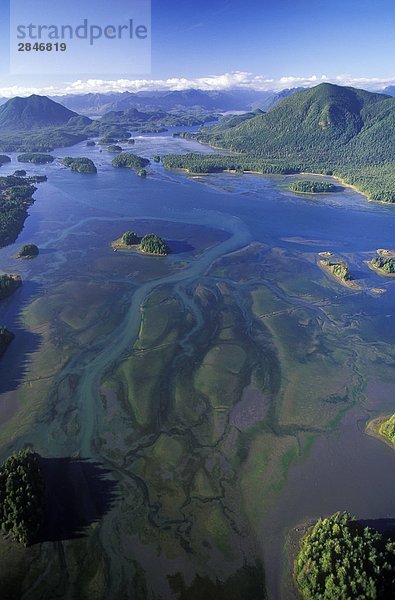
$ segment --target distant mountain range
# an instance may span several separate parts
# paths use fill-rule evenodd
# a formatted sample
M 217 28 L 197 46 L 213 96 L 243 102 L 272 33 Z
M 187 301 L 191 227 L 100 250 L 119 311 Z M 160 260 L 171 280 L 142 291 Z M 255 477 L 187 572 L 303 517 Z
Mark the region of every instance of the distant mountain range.
M 9 100 L 0 106 L 0 131 L 5 132 L 17 130 L 27 130 L 36 129 L 44 127 L 64 125 L 74 118 L 80 117 L 77 113 L 70 110 L 61 104 L 55 102 L 44 96 L 32 95 L 27 98 L 16 97 Z
M 195 89 L 191 89 L 183 91 L 159 91 L 131 93 L 132 92 L 96 94 L 68 95 L 52 98 L 68 108 L 82 114 L 90 116 L 100 116 L 110 111 L 123 111 L 131 109 L 136 109 L 143 112 L 160 110 L 169 111 L 201 111 L 212 112 L 247 111 L 257 108 L 268 110 L 274 103 L 297 90 L 283 90 L 282 92 L 235 89 L 227 91 L 206 91 Z

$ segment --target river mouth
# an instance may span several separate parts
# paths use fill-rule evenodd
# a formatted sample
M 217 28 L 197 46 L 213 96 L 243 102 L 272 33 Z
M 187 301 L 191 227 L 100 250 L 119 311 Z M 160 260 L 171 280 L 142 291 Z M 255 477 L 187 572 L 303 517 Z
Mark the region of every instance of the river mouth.
M 18 598 L 31 588 L 30 598 L 79 593 L 117 599 L 132 588 L 149 597 L 177 598 L 197 593 L 223 598 L 236 586 L 240 598 L 262 598 L 266 586 L 270 598 L 284 597 L 280 584 L 287 571 L 283 551 L 284 534 L 301 521 L 337 510 L 349 510 L 361 518 L 372 519 L 393 515 L 390 449 L 364 434 L 364 420 L 387 410 L 393 397 L 394 282 L 384 281 L 387 293 L 379 297 L 343 288 L 316 267 L 317 252 L 329 250 L 346 257 L 364 289 L 377 283 L 377 276 L 364 265 L 364 259 L 377 248 L 391 246 L 391 207 L 373 206 L 349 189 L 313 203 L 284 193 L 284 177 L 217 175 L 195 179 L 154 165 L 146 180 L 110 167 L 110 157 L 78 145 L 57 154 L 88 155 L 98 160 L 99 175 L 91 179 L 53 165 L 39 168 L 50 178 L 36 194 L 37 199 L 17 244 L 0 250 L 1 268 L 22 274 L 25 284 L 15 297 L 0 305 L 1 318 L 21 331 L 0 364 L 2 395 L 1 456 L 30 443 L 45 459 L 67 459 L 67 481 L 83 481 L 83 505 L 90 514 L 98 488 L 78 463 L 96 465 L 115 491 L 106 505 L 74 538 L 64 525 L 60 539 L 47 539 L 25 550 L 0 541 L 0 581 Z M 140 235 L 154 231 L 175 247 L 173 253 L 162 259 L 113 252 L 109 243 L 131 228 Z M 147 156 L 194 148 L 193 142 L 148 136 L 139 141 Z M 43 250 L 37 259 L 22 264 L 13 258 L 19 245 L 32 240 Z M 372 480 L 372 489 L 383 489 L 381 494 L 366 493 Z M 36 564 L 46 576 L 37 575 Z

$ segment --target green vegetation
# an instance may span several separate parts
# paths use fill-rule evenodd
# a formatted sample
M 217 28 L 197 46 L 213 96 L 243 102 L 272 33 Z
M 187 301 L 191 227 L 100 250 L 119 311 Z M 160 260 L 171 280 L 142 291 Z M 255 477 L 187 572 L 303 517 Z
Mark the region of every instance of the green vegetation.
M 295 581 L 304 600 L 346 600 L 362 598 L 369 600 L 388 597 L 394 592 L 393 581 L 395 543 L 386 539 L 372 528 L 362 526 L 348 513 L 339 513 L 324 519 L 320 519 L 302 540 L 300 551 L 295 562 L 294 571 Z
M 285 98 L 266 113 L 257 115 L 234 126 L 232 123 L 220 128 L 202 128 L 198 134 L 185 136 L 237 153 L 236 161 L 239 156 L 247 157 L 250 162 L 269 163 L 297 172 L 332 174 L 355 186 L 372 200 L 395 202 L 395 147 L 387 133 L 392 130 L 395 117 L 395 98 L 362 90 L 324 83 L 310 89 L 303 90 Z M 186 168 L 191 163 L 187 159 Z
M 143 253 L 162 256 L 168 255 L 171 251 L 168 245 L 158 236 L 152 233 L 144 235 L 141 239 L 134 231 L 127 231 L 118 239 L 112 242 L 112 246 L 114 250 L 128 250 L 135 249 Z
M 381 254 L 381 255 L 376 256 L 370 261 L 370 265 L 374 268 L 378 270 L 383 272 L 383 274 L 395 274 L 395 256 L 386 256 Z
M 39 249 L 36 245 L 32 244 L 24 244 L 20 249 L 17 256 L 19 258 L 33 258 L 39 255 Z
M 38 532 L 42 522 L 44 499 L 44 483 L 40 468 L 38 455 L 28 450 L 13 453 L 3 464 L 0 468 L 0 522 L 1 530 L 6 534 L 10 535 L 12 539 L 20 543 L 27 545 L 33 542 Z
M 25 172 L 27 171 L 20 169 L 22 170 L 17 170 L 14 172 L 14 176 L 19 177 L 25 177 L 27 173 Z
M 4 274 L 0 276 L 0 300 L 5 298 L 12 294 L 17 288 L 21 286 L 22 282 L 20 275 L 8 274 Z
M 8 346 L 14 338 L 15 337 L 13 333 L 9 331 L 4 327 L 0 327 L 0 357 L 3 355 Z
M 334 276 L 343 281 L 350 281 L 352 278 L 350 272 L 349 267 L 345 261 L 340 259 L 336 260 L 324 259 L 320 261 L 323 267 L 330 271 Z
M 257 157 L 240 155 L 234 156 L 215 154 L 202 154 L 190 153 L 185 155 L 178 155 L 174 154 L 166 155 L 162 158 L 163 165 L 167 168 L 180 169 L 184 169 L 191 173 L 212 173 L 226 171 L 233 171 L 242 173 L 248 171 L 264 174 L 292 174 L 300 171 L 291 165 L 281 164 L 274 162 L 266 161 Z
M 0 155 L 0 166 L 9 162 L 11 162 L 11 158 L 9 156 L 5 155 Z
M 152 234 L 146 234 L 141 240 L 140 247 L 142 252 L 159 255 L 166 256 L 170 251 L 170 249 L 164 241 L 160 237 L 155 234 L 151 233 Z
M 140 157 L 130 153 L 124 152 L 121 153 L 112 160 L 112 166 L 116 168 L 129 168 L 135 170 L 136 174 L 144 176 L 146 173 L 144 167 L 148 165 L 150 161 L 148 159 Z
M 290 185 L 289 189 L 294 192 L 309 193 L 317 193 L 336 192 L 336 186 L 330 183 L 322 181 L 306 180 L 299 180 L 294 182 Z
M 108 152 L 122 152 L 122 148 L 121 146 L 112 144 L 113 145 L 108 146 L 107 149 Z
M 153 157 L 153 161 L 156 163 L 160 163 L 161 159 L 162 158 L 158 155 L 154 155 Z
M 386 438 L 393 444 L 395 445 L 395 414 L 391 416 L 386 420 L 382 422 L 379 429 L 379 433 Z
M 122 236 L 121 239 L 122 243 L 128 246 L 135 245 L 139 243 L 140 239 L 135 232 L 130 231 L 126 231 Z
M 97 169 L 95 165 L 91 159 L 84 157 L 66 157 L 62 160 L 62 164 L 67 167 L 76 172 L 86 174 L 93 174 L 97 173 Z
M 32 197 L 37 188 L 30 184 L 34 182 L 39 182 L 47 180 L 45 176 L 41 176 L 24 178 L 14 176 L 0 177 L 0 248 L 14 242 L 19 234 L 22 228 L 27 215 L 27 209 L 34 201 Z
M 36 164 L 40 164 L 51 163 L 54 161 L 54 157 L 48 154 L 31 152 L 30 152 L 19 155 L 17 158 L 18 162 L 23 162 Z

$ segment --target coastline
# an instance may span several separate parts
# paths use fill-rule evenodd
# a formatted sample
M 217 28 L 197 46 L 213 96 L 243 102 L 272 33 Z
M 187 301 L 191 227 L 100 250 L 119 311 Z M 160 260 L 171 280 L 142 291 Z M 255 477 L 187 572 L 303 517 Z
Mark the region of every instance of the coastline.
M 365 432 L 372 437 L 374 437 L 384 443 L 395 451 L 395 445 L 385 436 L 380 433 L 380 428 L 383 423 L 389 419 L 390 415 L 384 415 L 386 416 L 381 416 L 368 421 L 365 428 Z
M 168 256 L 168 254 L 158 254 L 146 252 L 142 250 L 140 244 L 134 244 L 129 246 L 121 242 L 121 238 L 119 238 L 111 242 L 110 245 L 114 252 L 119 251 L 129 253 L 137 253 L 143 256 L 146 256 L 160 258 L 164 258 Z
M 322 173 L 318 173 L 301 171 L 301 172 L 288 175 L 308 175 L 320 177 L 330 177 L 338 181 L 343 186 L 351 189 L 355 192 L 365 197 L 368 202 L 369 202 L 387 205 L 395 204 L 395 203 L 383 201 L 384 200 L 375 200 L 371 199 L 367 193 L 363 191 L 354 184 L 351 184 L 339 176 L 333 175 L 327 175 Z M 193 140 L 200 144 L 213 149 L 214 150 L 221 150 L 225 152 L 231 152 L 225 148 L 223 148 L 211 145 L 198 139 Z M 259 175 L 267 175 L 259 172 L 251 171 L 243 171 L 243 173 L 247 173 Z M 186 169 L 179 169 L 187 172 L 191 175 L 195 173 L 189 171 Z M 224 170 L 220 172 L 225 172 L 236 173 L 236 171 Z M 210 173 L 202 173 L 200 175 L 207 175 Z M 235 153 L 236 157 L 239 153 Z M 196 172 L 195 175 L 198 175 Z
M 330 275 L 332 279 L 333 279 L 343 286 L 353 290 L 356 291 L 361 291 L 362 287 L 354 280 L 345 280 L 340 278 L 333 274 L 333 272 L 329 270 L 325 264 L 325 261 L 321 259 L 318 259 L 317 264 L 326 274 Z
M 375 266 L 370 262 L 372 261 L 364 261 L 370 269 L 378 274 L 383 277 L 390 278 L 395 278 L 395 273 L 388 273 L 386 272 L 382 269 Z

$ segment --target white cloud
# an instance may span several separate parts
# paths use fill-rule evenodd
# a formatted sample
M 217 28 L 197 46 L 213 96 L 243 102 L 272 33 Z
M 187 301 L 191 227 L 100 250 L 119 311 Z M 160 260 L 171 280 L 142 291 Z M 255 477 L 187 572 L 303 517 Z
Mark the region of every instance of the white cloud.
M 376 90 L 381 89 L 389 85 L 395 85 L 395 77 L 383 78 L 355 77 L 348 74 L 342 74 L 332 77 L 323 74 L 319 75 L 301 76 L 286 75 L 276 79 L 241 71 L 195 78 L 141 79 L 132 80 L 128 79 L 90 79 L 65 82 L 61 84 L 37 87 L 31 86 L 13 86 L 0 88 L 0 97 L 26 96 L 31 94 L 54 95 L 110 92 L 166 90 L 182 90 L 193 88 L 204 90 L 228 90 L 236 87 L 245 89 L 268 90 L 278 90 L 295 87 L 311 87 L 324 81 Z

